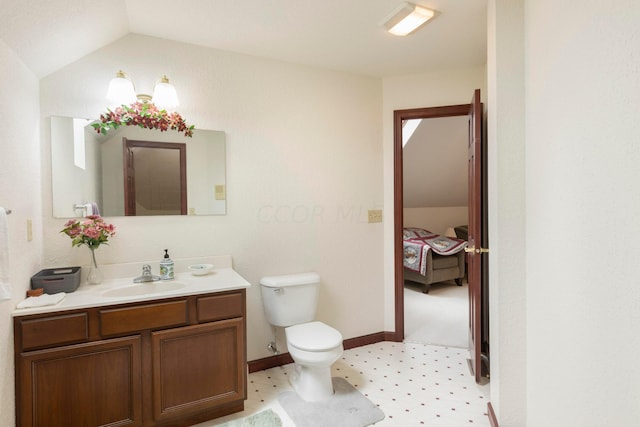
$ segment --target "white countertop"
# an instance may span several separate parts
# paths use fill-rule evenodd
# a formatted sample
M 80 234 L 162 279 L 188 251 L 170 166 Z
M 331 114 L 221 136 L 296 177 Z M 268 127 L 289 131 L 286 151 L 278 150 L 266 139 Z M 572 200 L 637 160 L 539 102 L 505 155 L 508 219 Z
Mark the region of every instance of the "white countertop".
M 12 317 L 44 313 L 51 313 L 70 310 L 162 299 L 249 288 L 251 284 L 230 267 L 230 262 L 214 263 L 214 268 L 206 275 L 196 276 L 189 272 L 176 272 L 174 280 L 159 281 L 144 283 L 133 283 L 133 277 L 115 278 L 109 279 L 98 285 L 89 285 L 83 282 L 76 291 L 66 294 L 63 300 L 54 305 L 30 308 L 16 309 L 12 312 Z M 133 287 L 141 288 L 149 285 L 150 292 L 138 295 L 118 296 L 109 296 L 108 291 L 113 292 L 114 289 L 121 289 Z M 154 285 L 171 287 L 172 283 L 180 288 L 154 292 Z M 176 266 L 184 263 L 176 262 Z

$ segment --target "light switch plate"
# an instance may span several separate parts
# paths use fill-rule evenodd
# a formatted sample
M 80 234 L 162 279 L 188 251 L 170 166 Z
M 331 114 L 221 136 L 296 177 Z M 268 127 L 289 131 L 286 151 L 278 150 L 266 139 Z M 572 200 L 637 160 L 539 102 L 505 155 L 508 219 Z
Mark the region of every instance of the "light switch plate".
M 225 190 L 225 185 L 215 185 L 215 199 L 218 200 L 224 200 L 226 199 Z
M 371 223 L 377 223 L 382 222 L 382 210 L 369 210 L 368 213 L 368 222 Z
M 33 240 L 33 234 L 32 221 L 31 219 L 27 219 L 27 241 L 29 241 L 29 242 Z

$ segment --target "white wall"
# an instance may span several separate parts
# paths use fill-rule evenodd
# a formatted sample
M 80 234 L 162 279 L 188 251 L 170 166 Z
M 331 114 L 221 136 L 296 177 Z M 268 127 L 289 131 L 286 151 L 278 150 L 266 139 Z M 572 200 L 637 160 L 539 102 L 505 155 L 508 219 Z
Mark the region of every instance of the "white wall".
M 636 358 L 640 348 L 639 288 L 634 254 L 640 235 L 640 213 L 638 172 L 640 123 L 637 119 L 637 101 L 640 97 L 640 58 L 635 54 L 640 38 L 640 5 L 634 1 L 618 1 L 601 8 L 597 4 L 572 0 L 559 3 L 546 0 L 526 1 L 493 0 L 489 2 L 489 134 L 490 184 L 491 234 L 491 326 L 492 362 L 491 397 L 501 426 L 636 426 L 640 417 L 640 370 Z M 599 245 L 605 235 L 613 244 Z
M 452 207 L 409 208 L 403 208 L 404 227 L 413 227 L 424 228 L 435 233 L 444 234 L 448 227 L 453 227 L 467 224 L 468 220 L 468 208 L 465 206 L 461 207 L 456 206 Z
M 0 76 L 2 76 L 2 89 L 0 93 L 0 180 L 0 206 L 11 209 L 13 213 L 7 216 L 9 239 L 9 280 L 13 290 L 13 299 L 0 301 L 0 425 L 5 426 L 15 425 L 14 412 L 15 399 L 14 390 L 13 329 L 11 313 L 18 301 L 22 300 L 29 286 L 29 280 L 32 275 L 39 271 L 42 254 L 42 240 L 40 163 L 38 81 L 4 42 L 0 39 Z M 31 220 L 33 228 L 33 241 L 27 241 L 27 220 Z
M 394 270 L 394 220 L 393 216 L 394 204 L 394 170 L 393 163 L 394 157 L 393 118 L 394 110 L 464 104 L 468 104 L 471 100 L 474 90 L 478 88 L 484 89 L 486 85 L 485 78 L 485 67 L 478 67 L 468 69 L 446 70 L 423 74 L 389 78 L 383 79 L 383 114 L 382 118 L 383 134 L 384 202 L 384 267 L 384 323 L 386 331 L 393 331 L 395 327 Z
M 502 427 L 517 427 L 526 426 L 527 408 L 527 389 L 526 280 L 526 249 L 525 222 L 528 212 L 525 205 L 524 77 L 523 0 L 498 0 L 488 2 L 488 103 L 488 145 L 489 234 L 490 320 L 491 402 Z M 551 389 L 555 381 L 547 383 L 547 389 Z M 537 171 L 544 171 L 544 166 L 538 164 Z M 546 266 L 537 265 L 533 268 L 543 270 Z M 549 352 L 556 353 L 554 349 L 548 348 Z
M 527 423 L 528 427 L 549 426 L 637 426 L 640 419 L 640 365 L 637 360 L 640 349 L 640 280 L 638 276 L 637 249 L 640 238 L 640 125 L 638 103 L 640 99 L 640 25 L 640 4 L 635 0 L 619 0 L 604 4 L 574 0 L 562 1 L 534 0 L 525 2 L 526 171 L 527 355 Z
M 403 148 L 403 206 L 407 208 L 432 207 L 468 206 L 468 116 L 443 117 L 414 120 L 420 122 L 414 132 L 407 131 L 407 126 L 403 127 L 403 139 L 407 134 L 412 135 Z
M 200 217 L 107 218 L 117 227 L 117 236 L 97 253 L 100 264 L 161 259 L 163 249 L 168 247 L 173 258 L 223 254 L 233 255 L 235 269 L 254 285 L 248 292 L 248 360 L 269 356 L 266 345 L 273 338 L 264 317 L 258 281 L 261 276 L 315 270 L 323 277 L 318 317 L 340 330 L 347 339 L 383 330 L 383 224 L 367 224 L 366 210 L 382 207 L 381 104 L 381 80 L 267 60 L 131 34 L 42 79 L 41 84 L 42 121 L 46 125 L 49 116 L 97 117 L 104 110 L 106 86 L 116 71 L 122 68 L 131 76 L 139 92 L 150 93 L 156 80 L 165 73 L 175 85 L 181 101 L 180 113 L 199 128 L 225 131 L 227 139 L 227 216 Z M 45 184 L 44 211 L 45 263 L 49 265 L 88 264 L 88 254 L 80 248 L 72 248 L 69 240 L 58 233 L 64 221 L 50 218 L 51 192 Z M 50 173 L 48 136 L 44 134 L 43 171 L 45 183 Z

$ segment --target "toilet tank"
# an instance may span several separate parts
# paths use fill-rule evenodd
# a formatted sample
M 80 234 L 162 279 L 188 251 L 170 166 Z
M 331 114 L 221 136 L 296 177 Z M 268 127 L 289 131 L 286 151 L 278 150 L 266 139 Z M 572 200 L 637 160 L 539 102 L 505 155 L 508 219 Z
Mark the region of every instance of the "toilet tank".
M 260 280 L 263 303 L 267 320 L 271 325 L 285 327 L 313 321 L 315 319 L 320 278 L 316 272 L 264 277 Z

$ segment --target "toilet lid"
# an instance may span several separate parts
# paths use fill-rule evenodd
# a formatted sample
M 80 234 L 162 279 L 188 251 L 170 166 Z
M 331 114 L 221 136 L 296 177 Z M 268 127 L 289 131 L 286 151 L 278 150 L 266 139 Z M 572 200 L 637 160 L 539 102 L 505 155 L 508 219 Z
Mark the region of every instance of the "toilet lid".
M 342 343 L 343 338 L 340 332 L 333 328 L 319 321 L 310 322 L 285 328 L 285 332 L 288 343 L 302 350 L 311 351 L 321 351 L 337 347 Z

